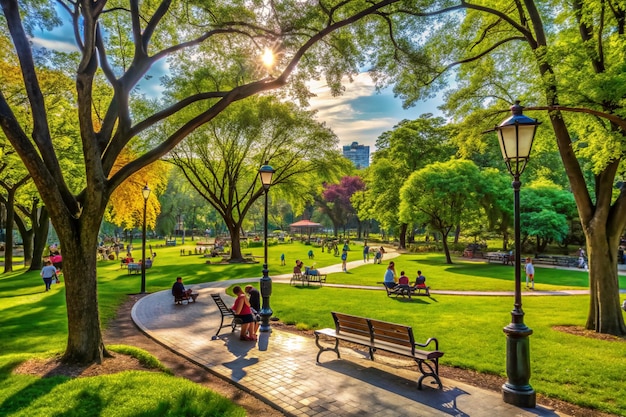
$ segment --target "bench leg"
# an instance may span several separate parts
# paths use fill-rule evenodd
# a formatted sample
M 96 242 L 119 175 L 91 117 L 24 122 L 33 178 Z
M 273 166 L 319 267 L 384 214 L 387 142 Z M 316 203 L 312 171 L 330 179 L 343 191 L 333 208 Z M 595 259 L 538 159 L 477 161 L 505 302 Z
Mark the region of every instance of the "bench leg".
M 438 360 L 434 360 L 432 364 L 427 361 L 421 360 L 416 359 L 419 369 L 422 374 L 417 382 L 418 386 L 418 390 L 422 390 L 422 383 L 425 378 L 430 377 L 434 379 L 437 384 L 439 389 L 442 389 L 442 384 L 438 374 Z
M 334 348 L 325 347 L 320 344 L 319 341 L 319 336 L 317 333 L 315 342 L 319 349 L 319 351 L 316 358 L 316 362 L 320 363 L 319 359 L 322 352 L 329 351 L 333 351 L 337 354 L 337 358 L 340 358 L 340 353 L 338 349 L 339 343 L 339 339 L 335 339 L 335 344 Z

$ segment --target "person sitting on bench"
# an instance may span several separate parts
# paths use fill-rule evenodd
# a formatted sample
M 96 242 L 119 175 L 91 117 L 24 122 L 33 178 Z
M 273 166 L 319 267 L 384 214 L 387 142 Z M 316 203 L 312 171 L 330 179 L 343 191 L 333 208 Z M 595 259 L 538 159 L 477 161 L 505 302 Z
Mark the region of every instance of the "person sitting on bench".
M 401 271 L 400 276 L 398 279 L 398 286 L 403 292 L 408 293 L 414 288 L 409 285 L 409 280 L 408 276 L 405 275 L 405 271 Z
M 293 271 L 294 274 L 301 274 L 303 265 L 302 261 L 296 259 L 295 264 Z
M 395 272 L 395 266 L 394 261 L 390 262 L 384 276 L 384 285 L 388 288 L 392 289 L 393 288 L 397 285 L 395 277 L 396 273 Z
M 417 270 L 417 277 L 415 282 L 414 289 L 421 289 L 425 290 L 427 295 L 429 294 L 429 287 L 427 287 L 425 283 L 426 279 L 427 278 L 423 275 L 421 270 Z
M 182 276 L 181 278 L 180 276 L 176 278 L 176 282 L 173 284 L 172 289 L 172 294 L 177 300 L 188 299 L 190 298 L 192 291 L 191 289 L 185 289 L 185 288 L 182 282 Z
M 237 297 L 234 304 L 231 309 L 237 318 L 241 319 L 242 323 L 241 324 L 240 340 L 249 341 L 257 341 L 257 336 L 255 332 L 256 326 L 250 305 L 250 303 L 244 292 L 240 286 L 235 286 L 232 291 Z

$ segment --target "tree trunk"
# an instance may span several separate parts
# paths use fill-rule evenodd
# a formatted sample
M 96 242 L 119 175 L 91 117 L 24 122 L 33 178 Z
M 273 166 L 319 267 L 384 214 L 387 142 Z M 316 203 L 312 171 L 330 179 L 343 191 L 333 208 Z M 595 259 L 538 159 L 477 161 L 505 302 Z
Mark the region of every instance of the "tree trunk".
M 626 328 L 620 306 L 620 299 L 617 262 L 617 258 L 619 239 L 619 233 L 614 234 L 618 237 L 611 238 L 607 236 L 603 227 L 591 227 L 585 229 L 587 239 L 590 294 L 590 305 L 586 328 L 598 332 L 621 336 L 626 334 Z
M 67 363 L 101 363 L 105 352 L 104 346 L 100 329 L 100 323 L 97 294 L 96 259 L 96 238 L 91 244 L 86 244 L 77 239 L 64 239 L 60 237 L 63 259 L 63 278 L 65 282 L 68 323 L 68 337 L 67 348 L 62 360 Z
M 61 253 L 63 257 L 63 278 L 65 282 L 65 288 L 68 322 L 68 333 L 67 348 L 61 360 L 66 363 L 101 363 L 106 352 L 101 333 L 98 303 L 97 280 L 97 240 L 100 221 L 102 217 L 88 213 L 84 213 L 77 219 L 70 218 L 60 219 L 54 219 L 55 226 L 61 246 Z
M 405 249 L 406 247 L 406 236 L 408 228 L 408 224 L 406 223 L 402 223 L 400 227 L 399 236 L 399 249 Z
M 23 221 L 19 216 L 15 216 L 15 223 L 18 228 L 23 244 L 23 248 L 24 266 L 26 267 L 31 265 L 33 256 L 33 239 L 34 233 L 33 229 L 27 229 Z
M 5 246 L 4 273 L 13 272 L 13 246 L 14 248 L 13 232 L 15 209 L 14 203 L 15 201 L 15 188 L 7 189 L 7 197 L 5 206 L 6 208 L 6 220 L 5 229 L 6 227 Z
M 449 234 L 449 230 L 444 233 L 442 230 L 442 243 L 444 251 L 446 258 L 446 263 L 449 264 L 453 264 L 450 253 L 447 240 L 448 234 Z
M 33 259 L 29 269 L 30 271 L 42 269 L 43 258 L 43 254 L 47 244 L 47 239 L 49 228 L 49 217 L 48 212 L 45 206 L 42 206 L 40 210 L 38 210 L 39 214 L 38 219 L 35 214 L 36 226 L 34 234 L 33 255 Z
M 241 247 L 240 236 L 239 232 L 241 227 L 240 223 L 234 224 L 230 221 L 225 221 L 230 234 L 231 239 L 230 262 L 235 263 L 239 263 L 243 262 L 243 257 L 241 251 Z

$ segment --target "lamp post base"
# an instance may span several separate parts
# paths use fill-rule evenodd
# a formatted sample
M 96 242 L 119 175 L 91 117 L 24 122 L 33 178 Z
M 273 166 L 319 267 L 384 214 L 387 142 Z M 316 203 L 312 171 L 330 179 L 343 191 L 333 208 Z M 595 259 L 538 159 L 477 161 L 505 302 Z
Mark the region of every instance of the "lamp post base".
M 524 408 L 536 408 L 536 394 L 533 388 L 529 384 L 525 387 L 517 387 L 504 384 L 502 387 L 502 398 L 505 403 Z
M 267 262 L 263 269 L 263 276 L 260 280 L 260 286 L 262 301 L 261 309 L 259 313 L 261 317 L 261 324 L 259 330 L 262 332 L 271 332 L 269 321 L 270 317 L 272 316 L 273 312 L 270 306 L 270 298 L 272 291 L 272 281 L 268 274 Z
M 260 312 L 261 320 L 261 324 L 259 328 L 260 333 L 261 332 L 271 332 L 271 327 L 269 323 L 269 320 L 273 313 L 273 312 L 270 308 L 266 309 L 262 308 Z
M 534 408 L 536 405 L 536 394 L 529 382 L 531 372 L 530 367 L 530 359 L 529 336 L 534 332 L 522 322 L 523 313 L 512 312 L 513 322 L 506 326 L 503 330 L 507 337 L 506 354 L 506 365 L 508 381 L 502 386 L 503 402 L 525 408 Z

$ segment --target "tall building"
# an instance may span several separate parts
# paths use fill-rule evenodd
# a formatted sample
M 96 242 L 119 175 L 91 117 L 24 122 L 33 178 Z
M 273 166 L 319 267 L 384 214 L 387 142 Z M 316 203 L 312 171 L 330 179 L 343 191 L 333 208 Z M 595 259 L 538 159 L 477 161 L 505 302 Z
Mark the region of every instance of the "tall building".
M 370 147 L 367 145 L 361 145 L 356 142 L 352 142 L 352 144 L 343 146 L 343 156 L 352 161 L 357 168 L 357 169 L 361 169 L 365 168 L 369 166 L 370 151 Z

